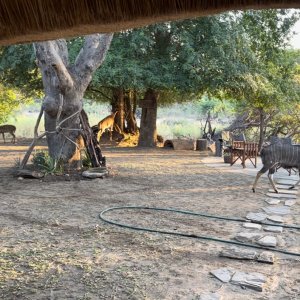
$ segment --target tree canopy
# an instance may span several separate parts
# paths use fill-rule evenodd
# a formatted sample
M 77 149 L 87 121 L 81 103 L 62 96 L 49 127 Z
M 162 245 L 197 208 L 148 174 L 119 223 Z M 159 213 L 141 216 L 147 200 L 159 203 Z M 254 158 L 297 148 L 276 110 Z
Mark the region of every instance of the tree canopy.
M 126 30 L 115 35 L 104 64 L 95 73 L 87 91 L 89 96 L 106 101 L 111 98 L 112 89 L 118 88 L 143 92 L 150 88 L 160 92 L 160 98 L 159 103 L 168 103 L 200 99 L 201 95 L 205 94 L 223 99 L 235 99 L 247 104 L 245 109 L 253 108 L 254 111 L 262 107 L 266 110 L 283 106 L 292 101 L 299 99 L 299 52 L 285 50 L 292 32 L 291 28 L 299 17 L 298 13 L 285 10 L 272 10 L 250 11 L 229 13 L 216 16 L 151 25 L 140 29 Z M 35 54 L 31 45 L 18 45 L 0 48 L 0 80 L 7 87 L 13 86 L 20 90 L 28 96 L 41 91 L 41 79 L 35 61 Z M 74 60 L 83 43 L 83 38 L 79 37 L 68 41 L 68 45 L 70 61 Z

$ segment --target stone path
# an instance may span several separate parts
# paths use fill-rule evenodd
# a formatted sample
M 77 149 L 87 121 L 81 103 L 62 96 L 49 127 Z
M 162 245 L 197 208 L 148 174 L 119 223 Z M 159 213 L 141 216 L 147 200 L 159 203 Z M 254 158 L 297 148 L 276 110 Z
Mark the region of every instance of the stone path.
M 243 223 L 241 231 L 236 234 L 234 238 L 240 242 L 251 243 L 267 247 L 272 247 L 276 248 L 278 244 L 278 240 L 284 239 L 284 229 L 279 223 L 286 223 L 286 219 L 293 214 L 293 206 L 299 203 L 298 192 L 299 187 L 291 188 L 297 181 L 299 177 L 294 175 L 290 176 L 286 173 L 277 174 L 276 172 L 275 177 L 276 186 L 279 193 L 275 193 L 273 189 L 266 190 L 266 198 L 264 202 L 261 211 L 250 212 L 245 216 L 250 222 Z M 257 273 L 249 273 L 227 267 L 215 270 L 211 270 L 211 274 L 222 282 L 239 285 L 243 288 L 250 288 L 262 292 L 267 280 L 263 274 Z M 260 261 L 266 263 L 275 263 L 276 255 L 269 251 L 260 252 L 249 248 L 245 249 L 234 247 L 221 252 L 219 256 L 237 259 Z M 250 169 L 247 171 L 250 176 L 255 176 L 260 167 L 259 165 L 257 169 Z M 206 299 L 223 299 L 215 293 L 213 298 Z M 212 166 L 220 167 L 219 164 L 208 163 Z M 230 172 L 238 172 L 239 170 L 235 168 Z M 274 225 L 264 225 L 265 222 L 273 224 Z M 258 223 L 251 223 L 251 221 L 256 222 Z

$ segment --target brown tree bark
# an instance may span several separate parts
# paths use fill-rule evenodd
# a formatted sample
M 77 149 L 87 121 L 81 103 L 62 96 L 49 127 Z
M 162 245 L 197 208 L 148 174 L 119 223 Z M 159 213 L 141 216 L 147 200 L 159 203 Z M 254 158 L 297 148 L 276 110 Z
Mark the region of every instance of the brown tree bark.
M 142 114 L 140 128 L 140 134 L 139 139 L 138 146 L 143 147 L 155 147 L 157 143 L 157 130 L 156 126 L 157 112 L 157 103 L 159 96 L 158 92 L 152 89 L 148 89 L 145 94 L 145 96 L 142 102 Z
M 67 45 L 65 40 L 59 40 L 35 43 L 36 56 L 42 75 L 45 95 L 43 103 L 43 107 L 45 116 L 45 127 L 50 156 L 54 159 L 66 162 L 73 156 L 76 150 L 76 140 L 81 131 L 80 121 L 80 117 L 83 106 L 82 100 L 86 89 L 92 78 L 92 75 L 95 71 L 103 62 L 112 39 L 112 34 L 94 34 L 86 37 L 84 44 L 75 61 L 74 65 L 69 64 Z
M 137 124 L 135 116 L 136 104 L 136 93 L 133 92 L 135 91 L 129 91 L 125 97 L 124 96 L 125 110 L 125 114 L 127 126 L 126 128 L 126 132 L 133 134 L 136 134 L 137 132 Z
M 123 132 L 124 132 L 125 127 L 124 108 L 124 93 L 123 88 L 116 88 L 114 89 L 113 90 L 113 99 L 111 104 L 112 106 L 112 112 L 114 112 L 118 111 L 118 112 L 115 117 L 115 124 L 118 126 L 122 133 Z

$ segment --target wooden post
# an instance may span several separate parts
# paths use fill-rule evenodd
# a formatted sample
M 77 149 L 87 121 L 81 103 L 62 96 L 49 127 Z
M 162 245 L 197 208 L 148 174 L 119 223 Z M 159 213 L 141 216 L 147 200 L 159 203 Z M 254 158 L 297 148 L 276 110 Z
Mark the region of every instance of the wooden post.
M 83 132 L 82 133 L 83 138 L 87 151 L 92 163 L 92 167 L 99 167 L 100 165 L 105 166 L 105 158 L 106 157 L 102 156 L 101 149 L 96 137 L 93 133 L 91 128 L 89 124 L 88 117 L 84 110 L 82 110 L 80 115 L 80 119 L 82 127 Z

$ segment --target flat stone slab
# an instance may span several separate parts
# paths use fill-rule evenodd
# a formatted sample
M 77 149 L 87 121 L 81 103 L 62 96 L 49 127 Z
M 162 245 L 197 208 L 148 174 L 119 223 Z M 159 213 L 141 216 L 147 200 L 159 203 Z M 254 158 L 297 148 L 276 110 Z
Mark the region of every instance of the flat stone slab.
M 257 261 L 263 263 L 273 264 L 275 260 L 275 256 L 272 252 L 266 251 L 264 251 L 260 253 L 256 252 L 256 250 L 247 249 L 243 249 L 236 247 L 231 247 L 231 248 L 223 250 L 219 253 L 219 257 L 224 257 L 232 259 L 245 260 L 252 260 Z
M 283 227 L 279 226 L 271 226 L 267 225 L 269 226 L 264 226 L 263 229 L 265 231 L 271 232 L 282 233 L 283 229 Z
M 243 227 L 248 229 L 252 229 L 261 230 L 262 226 L 262 225 L 254 223 L 250 223 L 246 222 L 248 223 L 243 223 Z
M 294 190 L 298 190 L 298 186 L 296 186 L 292 189 L 290 190 L 289 188 L 293 185 L 288 185 L 278 184 L 276 185 L 277 189 L 284 190 L 288 190 L 293 191 Z M 272 190 L 273 192 L 273 189 Z
M 258 244 L 263 246 L 272 247 L 276 247 L 277 243 L 277 239 L 275 237 L 271 236 L 264 236 L 264 237 L 258 240 L 257 243 Z
M 258 262 L 262 262 L 272 264 L 275 262 L 275 257 L 274 253 L 266 251 L 264 251 L 258 255 L 257 260 Z
M 216 293 L 209 292 L 211 293 L 205 293 L 200 295 L 198 299 L 198 296 L 197 299 L 202 300 L 223 300 L 223 296 Z
M 291 179 L 278 179 L 280 180 L 276 180 L 277 185 L 278 184 L 287 185 L 293 185 L 298 181 Z
M 295 205 L 297 201 L 294 199 L 288 199 L 290 200 L 285 200 L 284 205 L 286 206 L 290 206 L 288 207 Z
M 226 249 L 221 251 L 219 255 L 221 257 L 226 257 L 234 259 L 253 260 L 255 260 L 257 257 L 257 252 L 254 250 L 235 248 L 237 247 L 232 247 L 228 249 Z
M 264 221 L 267 217 L 267 215 L 263 213 L 253 213 L 251 212 L 247 214 L 246 217 L 246 218 L 250 220 L 259 222 Z
M 267 207 L 263 207 L 262 209 L 268 214 L 282 215 L 286 215 L 291 213 L 290 208 L 286 206 L 269 206 Z
M 266 282 L 266 277 L 262 274 L 254 272 L 252 273 L 248 273 L 236 271 L 231 280 L 231 283 L 234 284 L 253 289 L 259 291 L 263 291 L 263 287 L 265 282 Z
M 278 185 L 277 187 L 278 193 L 281 194 L 290 194 L 297 195 L 298 193 L 298 191 L 294 189 L 282 189 L 278 188 Z M 274 193 L 274 190 L 273 189 L 269 189 L 270 194 L 271 193 Z
M 283 221 L 283 217 L 276 215 L 270 215 L 272 216 L 268 216 L 267 219 L 274 222 L 279 223 L 283 223 L 284 219 Z
M 228 268 L 219 268 L 221 269 L 214 270 L 210 272 L 211 274 L 221 281 L 225 283 L 227 283 L 231 280 L 232 276 L 234 273 L 234 271 Z
M 265 201 L 266 202 L 271 205 L 275 205 L 279 204 L 281 200 L 280 199 L 272 198 L 269 198 L 265 199 Z
M 275 193 L 275 192 L 273 193 L 267 193 L 268 198 L 269 197 L 276 198 L 286 198 L 293 199 L 297 199 L 297 195 L 291 194 Z
M 250 232 L 252 233 L 246 232 L 242 232 L 238 233 L 235 237 L 235 239 L 241 242 L 252 242 L 257 240 L 263 237 L 264 236 L 260 233 L 254 233 Z

